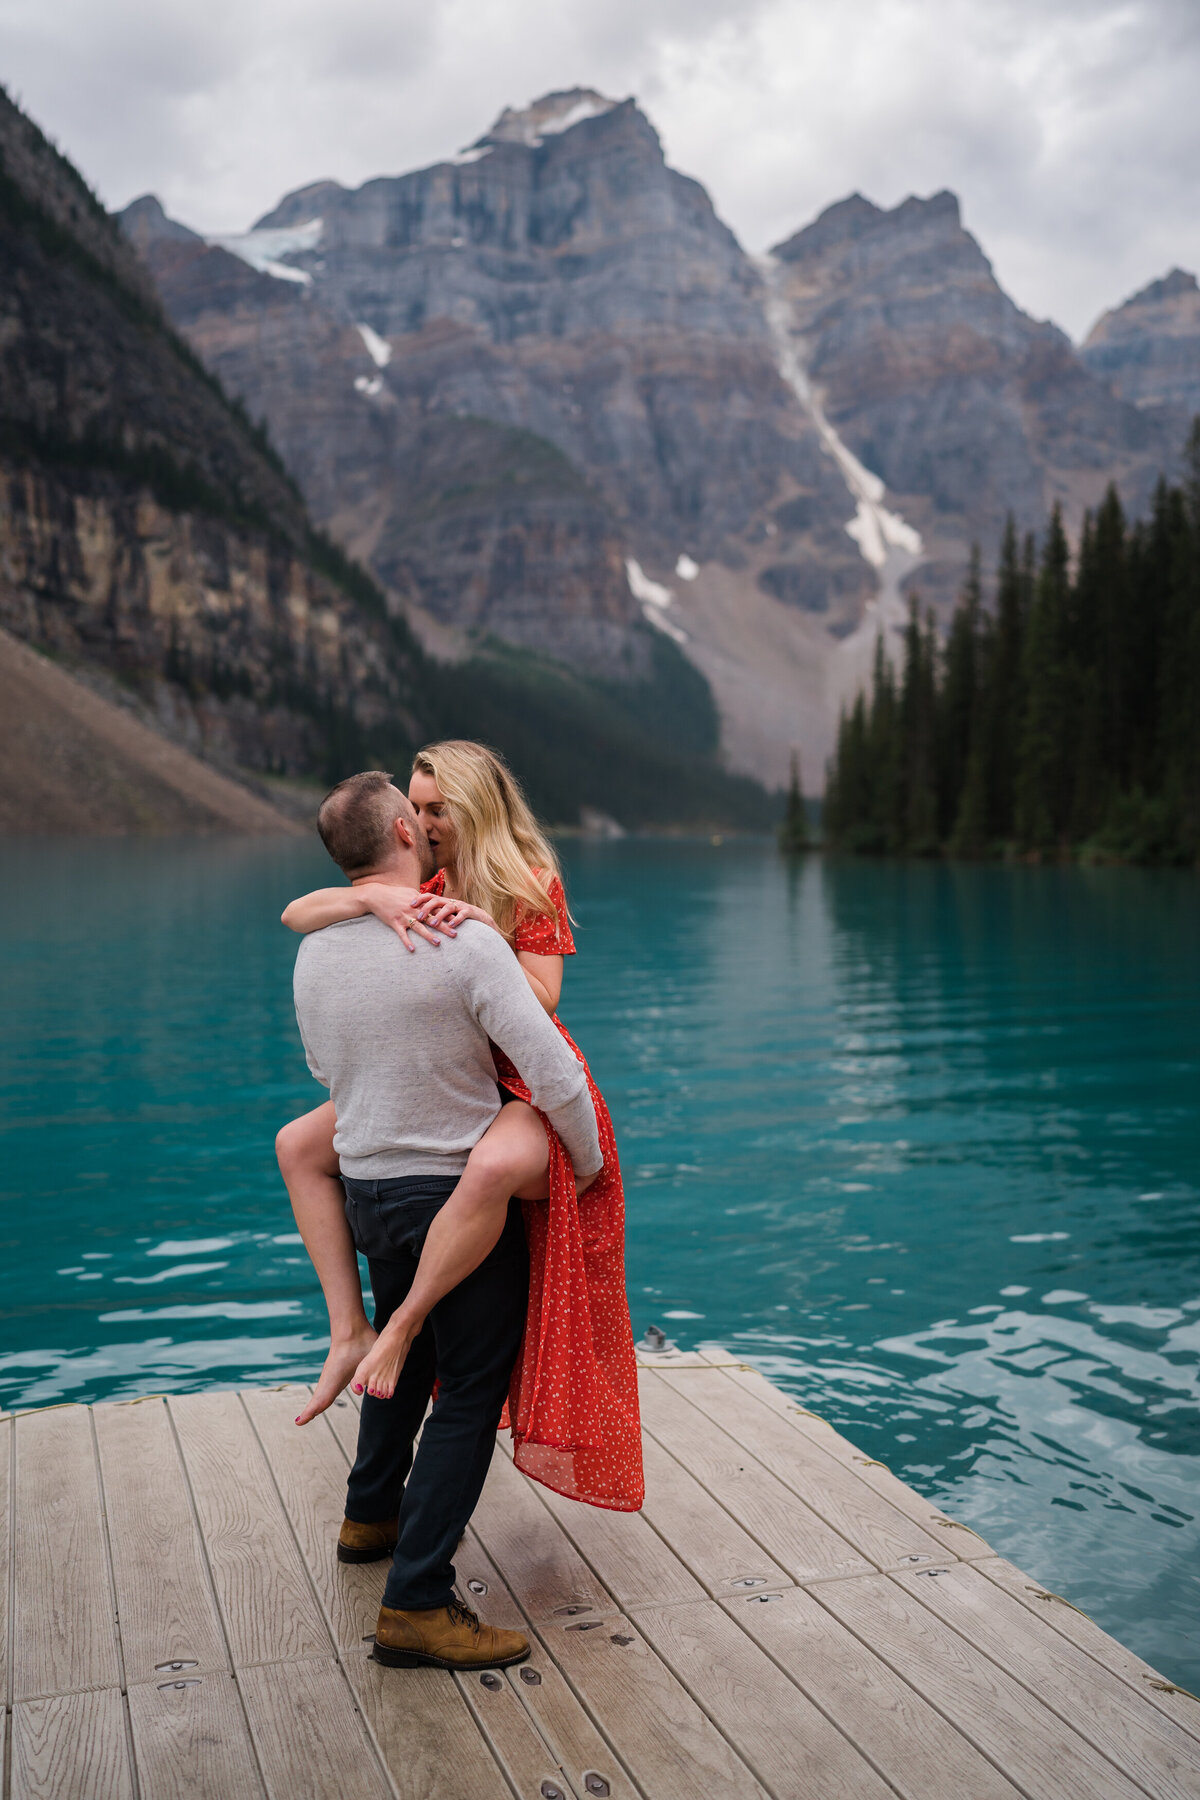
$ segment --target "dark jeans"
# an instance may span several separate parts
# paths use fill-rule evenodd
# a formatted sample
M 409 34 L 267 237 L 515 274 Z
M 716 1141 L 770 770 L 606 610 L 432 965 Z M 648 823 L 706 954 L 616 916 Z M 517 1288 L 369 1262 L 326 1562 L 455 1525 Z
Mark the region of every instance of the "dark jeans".
M 528 1255 L 519 1202 L 512 1201 L 502 1236 L 482 1264 L 433 1308 L 411 1347 L 392 1399 L 362 1398 L 357 1457 L 349 1477 L 346 1516 L 366 1524 L 399 1515 L 399 1536 L 382 1604 L 408 1610 L 440 1607 L 453 1599 L 453 1553 L 479 1499 L 495 1445 L 495 1435 L 522 1336 L 528 1293 Z M 457 1183 L 452 1178 L 416 1177 L 373 1181 L 344 1180 L 347 1216 L 357 1249 L 367 1258 L 375 1304 L 374 1325 L 380 1330 L 410 1291 L 429 1226 Z M 413 1445 L 437 1378 L 438 1392 L 414 1461 Z

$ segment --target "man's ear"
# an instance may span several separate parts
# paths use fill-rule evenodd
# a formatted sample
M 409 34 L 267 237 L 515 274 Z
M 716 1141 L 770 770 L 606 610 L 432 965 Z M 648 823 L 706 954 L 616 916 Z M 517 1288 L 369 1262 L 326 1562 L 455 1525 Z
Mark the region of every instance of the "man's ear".
M 415 839 L 411 824 L 401 815 L 397 815 L 393 823 L 393 827 L 398 847 L 403 850 L 410 850 L 415 848 Z

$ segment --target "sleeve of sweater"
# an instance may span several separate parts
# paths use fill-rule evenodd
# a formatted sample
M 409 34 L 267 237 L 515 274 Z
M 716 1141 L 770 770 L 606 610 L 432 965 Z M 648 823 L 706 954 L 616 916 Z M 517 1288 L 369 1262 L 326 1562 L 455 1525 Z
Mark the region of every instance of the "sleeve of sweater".
M 508 1055 L 530 1089 L 534 1104 L 548 1116 L 566 1148 L 578 1178 L 597 1173 L 603 1165 L 594 1110 L 584 1070 L 532 992 L 510 947 L 491 928 L 470 922 L 460 930 L 459 944 L 470 934 L 470 955 L 454 957 L 455 968 L 464 984 L 467 1002 L 489 1039 Z

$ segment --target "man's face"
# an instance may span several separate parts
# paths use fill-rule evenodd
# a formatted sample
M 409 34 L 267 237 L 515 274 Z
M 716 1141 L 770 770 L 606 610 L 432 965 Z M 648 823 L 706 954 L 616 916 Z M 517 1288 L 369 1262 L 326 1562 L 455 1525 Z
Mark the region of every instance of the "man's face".
M 425 828 L 415 815 L 407 821 L 412 838 L 413 848 L 418 858 L 420 866 L 420 879 L 422 883 L 431 879 L 437 871 L 436 857 Z

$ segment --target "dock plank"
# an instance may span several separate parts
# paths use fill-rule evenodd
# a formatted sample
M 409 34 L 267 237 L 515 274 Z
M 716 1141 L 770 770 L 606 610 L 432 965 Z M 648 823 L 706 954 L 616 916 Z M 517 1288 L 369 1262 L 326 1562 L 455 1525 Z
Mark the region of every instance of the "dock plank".
M 939 1569 L 892 1577 L 940 1619 L 1004 1669 L 1105 1756 L 1159 1800 L 1195 1800 L 1200 1793 L 1200 1744 L 1151 1705 L 1147 1697 L 1131 1695 L 1121 1679 L 1095 1663 L 1085 1652 L 1061 1639 L 1048 1622 L 1035 1617 L 1010 1596 L 1000 1594 L 975 1567 L 960 1565 Z
M 528 1619 L 536 1620 L 587 1614 L 602 1615 L 619 1611 L 615 1599 L 583 1559 L 524 1476 L 520 1475 L 504 1453 L 497 1449 L 472 1525 Z
M 840 1727 L 905 1800 L 1016 1800 L 1017 1789 L 970 1744 L 959 1732 L 884 1662 L 827 1612 L 808 1591 L 794 1589 L 778 1595 L 758 1596 L 726 1603 L 731 1619 L 759 1643 L 819 1708 Z
M 813 1591 L 819 1601 L 945 1716 L 1024 1791 L 1040 1800 L 1134 1800 L 1143 1790 L 990 1659 L 941 1622 L 891 1577 L 880 1576 L 823 1585 Z
M 360 1419 L 359 1409 L 346 1394 L 332 1403 L 323 1415 L 341 1448 L 348 1464 L 353 1464 L 357 1451 L 357 1442 Z M 302 1428 L 306 1433 L 312 1431 L 317 1420 Z
M 89 1689 L 119 1689 L 122 1684 L 110 1574 L 90 1410 L 83 1406 L 64 1406 L 19 1416 L 16 1420 L 12 1650 L 14 1700 L 56 1696 Z
M 346 1678 L 337 1663 L 311 1660 L 244 1669 L 238 1679 L 269 1800 L 341 1800 L 344 1795 L 355 1800 L 392 1800 L 390 1789 Z
M 94 1412 L 126 1681 L 131 1684 L 166 1680 L 171 1662 L 185 1664 L 202 1674 L 228 1668 L 229 1662 L 179 1453 L 165 1403 L 157 1398 L 138 1403 L 98 1405 Z
M 641 1387 L 644 1428 L 709 1499 L 709 1514 L 715 1501 L 754 1541 L 758 1551 L 753 1560 L 711 1571 L 707 1585 L 722 1597 L 750 1580 L 773 1583 L 781 1572 L 787 1580 L 805 1581 L 873 1572 L 876 1565 L 791 1488 L 779 1480 L 761 1460 L 685 1400 L 672 1384 L 697 1378 L 726 1381 L 722 1372 L 710 1370 L 664 1375 L 642 1375 Z M 673 1538 L 675 1528 L 671 1508 L 659 1527 Z M 729 1536 L 714 1524 L 713 1548 Z
M 714 1600 L 698 1604 L 640 1609 L 635 1622 L 657 1652 L 777 1800 L 894 1800 L 892 1788 L 842 1734 Z
M 176 1681 L 130 1686 L 128 1699 L 135 1763 L 142 1800 L 261 1800 L 265 1793 L 234 1678 L 219 1671 L 202 1677 L 182 1676 Z
M 1050 1625 L 1053 1629 L 1125 1682 L 1129 1688 L 1157 1708 L 1192 1737 L 1200 1741 L 1200 1699 L 1187 1693 L 1102 1630 L 1093 1619 L 1063 1598 L 1031 1580 L 1025 1573 L 1001 1558 L 989 1558 L 975 1565 L 985 1576 Z
M 942 1546 L 943 1553 L 963 1560 L 994 1556 L 991 1546 L 969 1526 L 947 1517 L 944 1512 L 903 1482 L 886 1464 L 865 1454 L 827 1421 L 806 1409 L 758 1371 L 741 1364 L 728 1370 L 729 1379 L 789 1422 L 793 1428 L 914 1523 Z
M 735 1371 L 717 1370 L 667 1372 L 660 1379 L 692 1404 L 701 1419 L 711 1420 L 809 1506 L 824 1523 L 871 1565 L 884 1570 L 940 1562 L 947 1557 L 946 1547 L 835 1460 L 822 1453 L 804 1434 L 797 1432 L 759 1397 L 734 1380 Z
M 237 1668 L 333 1655 L 333 1649 L 270 1473 L 238 1395 L 214 1392 L 171 1399 L 170 1403 L 234 1662 Z
M 602 1620 L 589 1619 L 538 1625 L 538 1635 L 608 1737 L 621 1743 L 624 1758 L 637 1772 L 638 1783 L 648 1800 L 745 1800 L 767 1793 L 743 1759 L 732 1748 L 705 1711 L 658 1656 L 635 1622 L 618 1616 Z
M 374 1632 L 389 1560 L 359 1565 L 338 1563 L 335 1548 L 345 1508 L 346 1460 L 336 1437 L 320 1417 L 301 1429 L 293 1422 L 300 1389 L 246 1391 L 243 1401 L 265 1453 L 335 1643 L 345 1650 L 357 1650 L 366 1636 Z
M 547 1653 L 472 1529 L 457 1560 L 459 1590 L 465 1600 L 492 1624 L 525 1632 L 531 1639 L 531 1654 L 526 1664 L 505 1671 L 508 1680 L 532 1718 L 537 1729 L 577 1791 L 586 1792 L 586 1778 L 590 1773 L 606 1783 L 612 1800 L 636 1800 L 637 1790 L 614 1750 L 604 1738 Z
M 717 1596 L 744 1591 L 747 1583 L 757 1587 L 791 1586 L 792 1579 L 714 1496 L 648 1433 L 642 1440 L 648 1497 L 645 1512 L 650 1523 L 669 1543 L 709 1595 Z
M 13 1708 L 11 1783 L 11 1800 L 133 1800 L 134 1790 L 122 1696 L 118 1688 L 36 1698 L 19 1703 Z
M 621 1608 L 703 1599 L 705 1591 L 651 1521 L 651 1515 L 624 1513 L 582 1505 L 539 1487 L 539 1497 Z M 651 1508 L 661 1512 L 670 1502 L 660 1471 L 652 1466 L 646 1468 L 647 1493 L 652 1495 Z
M 452 1675 L 437 1669 L 388 1670 L 370 1659 L 364 1650 L 359 1656 L 346 1659 L 346 1672 L 368 1729 L 401 1800 L 512 1800 L 512 1790 L 485 1741 Z M 348 1790 L 337 1789 L 335 1795 L 349 1800 Z
M 455 1675 L 454 1680 L 473 1715 L 486 1744 L 518 1795 L 538 1795 L 556 1787 L 565 1797 L 572 1786 L 565 1771 L 544 1740 L 512 1685 L 498 1671 Z

